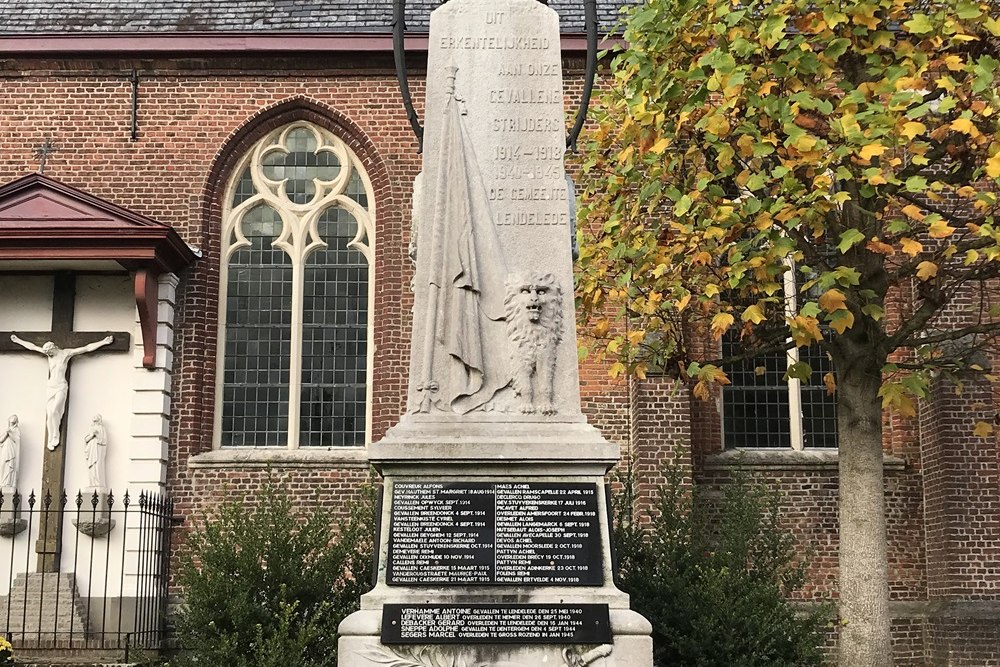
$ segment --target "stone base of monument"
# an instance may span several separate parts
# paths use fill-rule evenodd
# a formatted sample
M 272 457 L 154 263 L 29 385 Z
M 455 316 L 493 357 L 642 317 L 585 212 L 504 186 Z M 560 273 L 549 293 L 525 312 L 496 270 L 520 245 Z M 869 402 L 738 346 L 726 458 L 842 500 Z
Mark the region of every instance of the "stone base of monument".
M 519 640 L 515 643 L 475 643 L 467 639 L 447 644 L 385 644 L 380 639 L 382 613 L 372 610 L 362 610 L 346 618 L 339 628 L 338 665 L 345 667 L 380 665 L 394 667 L 558 667 L 613 667 L 652 666 L 651 626 L 638 614 L 629 610 L 611 610 L 612 640 L 604 644 L 582 643 L 530 643 L 526 640 Z
M 0 516 L 0 535 L 9 537 L 17 535 L 27 527 L 27 521 L 20 518 L 20 508 L 21 500 L 16 491 L 13 487 L 4 486 L 0 488 Z
M 637 666 L 652 666 L 651 625 L 628 607 L 628 596 L 614 586 L 607 490 L 603 476 L 618 459 L 618 449 L 583 422 L 523 423 L 491 420 L 449 429 L 449 419 L 410 415 L 370 449 L 371 461 L 384 477 L 376 588 L 361 598 L 361 609 L 340 624 L 339 665 L 346 666 L 438 667 Z
M 73 525 L 82 533 L 93 538 L 102 537 L 108 534 L 115 527 L 116 523 L 111 517 L 108 490 L 91 487 L 81 491 L 83 501 L 72 521 Z

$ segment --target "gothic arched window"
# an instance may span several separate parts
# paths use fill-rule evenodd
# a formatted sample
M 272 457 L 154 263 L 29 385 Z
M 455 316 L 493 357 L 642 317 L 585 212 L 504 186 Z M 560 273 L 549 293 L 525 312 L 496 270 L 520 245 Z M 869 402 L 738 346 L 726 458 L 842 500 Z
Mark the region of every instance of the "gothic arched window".
M 296 121 L 266 135 L 241 159 L 227 188 L 223 214 L 220 304 L 219 384 L 216 411 L 218 444 L 224 447 L 320 447 L 365 445 L 368 420 L 372 238 L 372 189 L 360 161 L 340 138 L 313 124 Z

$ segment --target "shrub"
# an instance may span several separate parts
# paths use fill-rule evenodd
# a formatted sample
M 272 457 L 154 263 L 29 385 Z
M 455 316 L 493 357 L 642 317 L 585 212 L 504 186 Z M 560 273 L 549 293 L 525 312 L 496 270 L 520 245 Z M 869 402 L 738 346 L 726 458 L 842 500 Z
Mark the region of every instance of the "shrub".
M 823 628 L 830 610 L 823 607 L 806 614 L 797 613 L 787 596 L 803 587 L 805 562 L 795 550 L 794 538 L 779 526 L 779 494 L 753 482 L 746 474 L 738 471 L 712 509 L 705 492 L 684 483 L 682 472 L 672 467 L 666 470 L 667 482 L 658 489 L 652 511 L 643 514 L 634 510 L 634 479 L 629 475 L 623 479 L 624 491 L 616 496 L 614 533 L 621 587 L 631 595 L 632 606 L 653 624 L 654 661 L 657 666 L 716 667 L 800 667 L 822 663 Z
M 176 665 L 224 665 L 228 667 L 335 667 L 338 622 L 358 608 L 360 595 L 368 590 L 374 546 L 374 490 L 368 487 L 362 500 L 353 504 L 348 519 L 335 531 L 336 520 L 325 510 L 311 509 L 306 517 L 297 516 L 290 499 L 282 489 L 269 483 L 251 504 L 229 500 L 189 536 L 190 559 L 181 566 L 179 578 L 185 601 L 176 623 L 182 651 Z
M 13 665 L 15 664 L 13 648 L 11 644 L 6 637 L 0 636 L 0 665 Z

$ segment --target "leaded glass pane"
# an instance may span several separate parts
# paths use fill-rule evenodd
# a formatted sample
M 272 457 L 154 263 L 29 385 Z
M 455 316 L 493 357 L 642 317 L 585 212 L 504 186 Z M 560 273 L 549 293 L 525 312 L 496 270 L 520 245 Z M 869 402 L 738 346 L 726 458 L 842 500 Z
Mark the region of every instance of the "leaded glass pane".
M 285 443 L 288 427 L 289 365 L 291 346 L 292 275 L 290 258 L 284 251 L 270 246 L 281 230 L 281 219 L 274 209 L 262 205 L 254 208 L 246 214 L 241 223 L 243 233 L 251 247 L 238 249 L 231 257 L 227 271 L 226 321 L 224 348 L 222 419 L 222 444 L 234 446 L 275 446 Z
M 828 372 L 832 372 L 832 364 L 826 354 L 817 346 L 800 349 L 800 360 L 809 364 L 813 372 L 812 378 L 813 384 L 801 383 L 801 394 L 803 426 L 804 447 L 837 447 L 837 419 L 835 395 L 831 397 L 821 379 Z
M 723 388 L 723 399 L 725 407 L 723 428 L 725 435 L 726 448 L 756 448 L 770 447 L 791 448 L 788 387 L 771 388 L 754 387 L 728 387 Z
M 237 182 L 235 188 L 232 202 L 234 208 L 248 200 L 254 195 L 256 191 L 252 179 L 250 167 L 248 166 L 244 171 Z
M 348 184 L 347 192 L 347 196 L 354 200 L 362 207 L 367 209 L 368 205 L 368 196 L 367 191 L 360 174 L 355 167 L 352 171 L 350 180 Z
M 270 133 L 252 149 L 250 162 L 231 184 L 227 217 L 223 220 L 223 238 L 231 259 L 224 269 L 228 292 L 222 317 L 224 323 L 222 372 L 221 445 L 228 446 L 320 446 L 361 445 L 365 441 L 367 416 L 368 301 L 370 201 L 365 175 L 345 144 L 326 130 L 298 122 Z M 307 248 L 319 239 L 329 246 L 306 256 Z M 248 203 L 256 208 L 245 214 L 236 209 Z M 359 205 L 344 209 L 345 196 Z M 280 237 L 284 250 L 271 246 Z M 245 237 L 250 248 L 239 248 Z M 290 424 L 290 414 L 300 415 Z
M 727 448 L 765 447 L 791 447 L 788 384 L 783 378 L 787 368 L 786 353 L 777 352 L 742 361 L 727 370 L 732 384 L 722 387 L 724 441 Z M 722 336 L 722 352 L 724 357 L 737 354 L 743 350 L 743 346 L 737 334 L 731 331 Z
M 809 364 L 813 371 L 813 384 L 799 383 L 801 415 L 790 415 L 790 393 L 794 389 L 784 377 L 787 370 L 788 361 L 786 352 L 775 352 L 739 362 L 727 370 L 732 384 L 722 387 L 723 426 L 725 448 L 791 447 L 791 419 L 802 419 L 803 447 L 837 447 L 836 399 L 828 394 L 821 377 L 833 369 L 828 357 L 818 346 L 799 349 L 799 360 Z M 733 356 L 743 351 L 743 346 L 737 334 L 731 330 L 722 336 L 722 357 Z
M 316 251 L 309 257 L 305 267 L 300 438 L 300 446 L 342 446 L 363 445 L 365 437 L 367 392 L 368 268 L 364 255 L 347 244 L 356 236 L 358 223 L 346 210 L 330 207 L 319 218 L 318 230 L 327 247 Z

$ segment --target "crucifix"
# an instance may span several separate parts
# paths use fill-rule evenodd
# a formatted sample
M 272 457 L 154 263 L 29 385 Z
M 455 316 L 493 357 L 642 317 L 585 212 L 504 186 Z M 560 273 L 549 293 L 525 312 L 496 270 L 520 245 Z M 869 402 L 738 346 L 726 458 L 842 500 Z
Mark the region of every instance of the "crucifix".
M 0 332 L 0 352 L 36 352 L 46 356 L 49 365 L 46 389 L 46 426 L 41 489 L 40 497 L 43 503 L 39 525 L 39 536 L 35 547 L 39 572 L 59 572 L 60 562 L 63 510 L 62 502 L 65 480 L 66 438 L 70 369 L 70 363 L 74 357 L 84 354 L 109 351 L 128 351 L 130 347 L 130 335 L 126 332 L 77 332 L 73 330 L 75 303 L 75 274 L 67 272 L 55 273 L 51 332 Z

